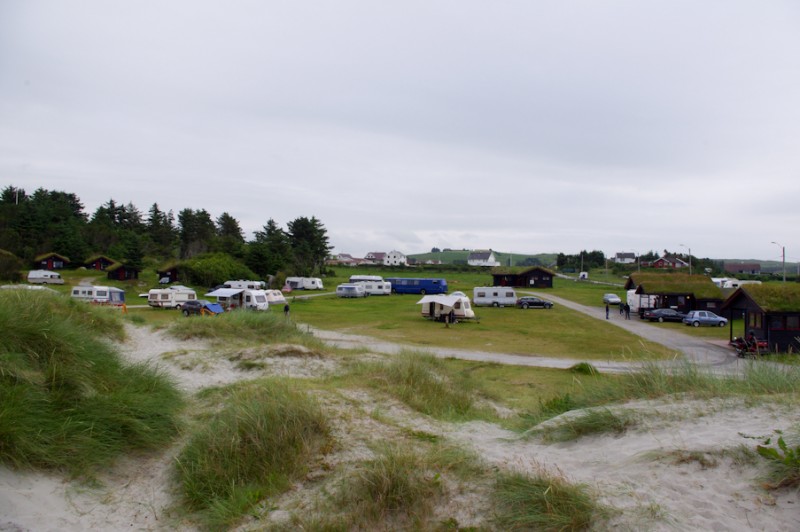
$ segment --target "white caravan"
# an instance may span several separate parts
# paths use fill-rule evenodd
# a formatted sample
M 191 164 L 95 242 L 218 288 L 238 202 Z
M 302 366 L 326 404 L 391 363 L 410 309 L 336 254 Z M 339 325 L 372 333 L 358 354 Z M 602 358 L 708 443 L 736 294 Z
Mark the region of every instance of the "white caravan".
M 322 280 L 320 278 L 302 277 L 286 277 L 286 286 L 292 290 L 321 290 L 324 288 Z
M 637 313 L 642 309 L 654 308 L 657 302 L 657 296 L 655 295 L 636 294 L 636 289 L 631 289 L 627 291 L 626 303 L 630 306 L 631 312 Z
M 366 292 L 362 283 L 354 283 L 350 284 L 346 283 L 337 286 L 336 291 L 337 296 L 343 298 L 355 298 L 366 297 L 370 294 Z
M 392 286 L 390 282 L 385 281 L 381 276 L 369 275 L 352 275 L 349 280 L 349 284 L 357 284 L 363 286 L 365 291 L 369 295 L 390 295 L 392 291 Z
M 442 294 L 426 295 L 416 303 L 422 305 L 421 313 L 422 317 L 439 321 L 443 321 L 452 316 L 455 320 L 474 319 L 475 315 L 471 307 L 469 298 L 462 292 L 453 292 L 452 294 L 446 295 Z
M 473 290 L 473 304 L 476 306 L 491 306 L 495 307 L 510 306 L 515 306 L 517 297 L 516 291 L 510 287 L 505 287 L 497 286 L 495 287 L 475 287 Z
M 233 310 L 239 308 L 254 310 L 264 311 L 268 310 L 269 306 L 265 290 L 256 289 L 236 288 L 220 288 L 208 293 L 204 295 L 207 297 L 215 297 L 220 305 L 227 310 Z
M 188 287 L 176 285 L 172 287 L 163 289 L 151 289 L 148 293 L 148 305 L 155 308 L 166 308 L 170 309 L 175 308 L 179 310 L 186 301 L 192 301 L 197 299 L 196 292 Z
M 85 286 L 81 285 L 73 288 L 71 292 L 71 297 L 80 300 L 98 304 L 104 304 L 117 306 L 121 306 L 125 304 L 125 294 L 124 290 L 115 287 L 103 286 Z
M 29 283 L 38 284 L 64 284 L 64 281 L 58 273 L 47 270 L 33 270 L 28 273 L 27 279 Z
M 266 297 L 269 305 L 286 305 L 287 301 L 283 294 L 280 290 L 271 289 L 269 290 L 265 290 Z
M 230 280 L 225 282 L 223 286 L 227 288 L 238 288 L 251 289 L 262 290 L 266 288 L 266 283 L 262 281 L 240 280 Z

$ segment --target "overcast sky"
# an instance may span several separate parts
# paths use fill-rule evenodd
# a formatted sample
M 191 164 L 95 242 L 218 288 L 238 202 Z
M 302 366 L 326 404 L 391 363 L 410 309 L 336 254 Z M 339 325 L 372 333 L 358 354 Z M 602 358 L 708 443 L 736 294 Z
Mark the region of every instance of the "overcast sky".
M 86 1 L 0 0 L 0 185 L 75 192 L 90 213 L 107 200 L 133 204 L 145 214 L 155 201 L 162 210 L 205 209 L 215 218 L 225 211 L 238 219 L 248 239 L 271 218 L 283 227 L 296 217 L 317 217 L 325 226 L 335 251 L 361 256 L 370 251 L 428 252 L 433 246 L 535 253 L 687 251 L 698 257 L 780 260 L 782 244 L 788 261 L 800 260 L 800 1 L 721 0 L 329 1 Z

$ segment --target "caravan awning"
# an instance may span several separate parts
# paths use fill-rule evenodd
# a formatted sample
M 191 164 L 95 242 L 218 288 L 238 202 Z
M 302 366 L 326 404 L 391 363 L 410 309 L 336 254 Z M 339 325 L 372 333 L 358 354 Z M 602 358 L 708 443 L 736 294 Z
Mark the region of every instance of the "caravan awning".
M 206 297 L 230 297 L 240 293 L 244 291 L 244 289 L 234 288 L 221 288 L 205 294 Z
M 448 308 L 453 308 L 457 302 L 458 302 L 463 298 L 459 296 L 449 295 L 426 295 L 420 300 L 416 303 L 419 304 L 436 303 Z

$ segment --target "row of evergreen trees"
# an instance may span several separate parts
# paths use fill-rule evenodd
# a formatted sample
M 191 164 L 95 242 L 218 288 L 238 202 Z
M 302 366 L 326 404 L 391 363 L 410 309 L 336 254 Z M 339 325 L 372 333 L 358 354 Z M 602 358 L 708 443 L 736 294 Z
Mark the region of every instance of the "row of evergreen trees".
M 0 192 L 0 249 L 16 255 L 27 264 L 43 253 L 54 252 L 67 257 L 74 263 L 81 263 L 93 255 L 102 254 L 136 268 L 144 268 L 147 261 L 160 265 L 175 259 L 191 259 L 210 253 L 223 253 L 237 259 L 262 278 L 280 271 L 290 271 L 297 275 L 310 276 L 324 272 L 325 261 L 332 249 L 324 225 L 316 218 L 299 217 L 289 222 L 284 230 L 271 218 L 248 242 L 236 218 L 225 212 L 214 219 L 206 209 L 184 208 L 175 216 L 172 210 L 165 212 L 154 202 L 145 216 L 132 203 L 120 204 L 112 199 L 99 207 L 90 216 L 85 213 L 83 205 L 76 194 L 39 188 L 31 194 L 20 188 L 9 186 Z

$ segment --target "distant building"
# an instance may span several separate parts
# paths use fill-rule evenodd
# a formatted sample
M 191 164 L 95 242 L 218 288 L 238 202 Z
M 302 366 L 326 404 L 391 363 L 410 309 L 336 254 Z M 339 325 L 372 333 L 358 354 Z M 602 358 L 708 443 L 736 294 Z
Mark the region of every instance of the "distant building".
M 727 261 L 724 265 L 724 270 L 729 273 L 736 274 L 753 274 L 757 275 L 761 273 L 761 265 L 757 263 L 733 262 L 729 263 Z
M 555 274 L 551 271 L 540 266 L 536 266 L 531 268 L 505 267 L 497 267 L 492 270 L 493 286 L 505 286 L 525 288 L 552 288 Z
M 368 252 L 364 258 L 374 264 L 383 264 L 386 256 L 386 252 Z
M 68 258 L 53 252 L 34 257 L 34 267 L 47 270 L 53 270 L 66 268 L 64 267 L 71 262 Z
M 394 250 L 385 254 L 383 262 L 383 265 L 390 266 L 404 266 L 408 264 L 406 256 L 402 253 L 398 251 Z
M 641 264 L 642 267 L 661 268 L 661 269 L 668 268 L 672 268 L 677 269 L 687 267 L 689 266 L 688 263 L 679 258 L 675 256 L 669 256 L 665 255 L 665 256 L 659 258 L 654 261 L 649 262 L 645 262 Z
M 631 264 L 636 262 L 636 254 L 631 252 L 617 252 L 614 258 L 614 262 L 618 264 Z
M 470 253 L 467 260 L 467 264 L 471 266 L 488 267 L 495 267 L 501 264 L 496 260 L 492 251 L 481 250 L 479 251 L 474 251 Z
M 87 269 L 104 271 L 118 262 L 106 256 L 102 255 L 97 255 L 89 258 L 84 264 Z

